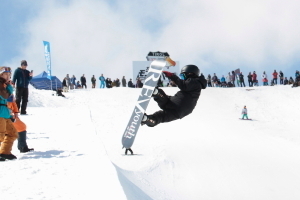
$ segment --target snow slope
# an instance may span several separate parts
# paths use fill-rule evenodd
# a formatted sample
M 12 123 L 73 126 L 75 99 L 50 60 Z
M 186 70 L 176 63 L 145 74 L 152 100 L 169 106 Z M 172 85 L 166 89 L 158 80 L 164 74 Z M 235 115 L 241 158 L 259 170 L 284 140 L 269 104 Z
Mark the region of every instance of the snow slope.
M 159 125 L 153 129 L 142 125 L 133 146 L 135 156 L 125 156 L 121 143 L 121 138 L 141 89 L 123 88 L 76 90 L 65 94 L 67 98 L 53 96 L 51 91 L 31 90 L 28 111 L 31 115 L 20 117 L 28 126 L 28 146 L 35 148 L 34 152 L 21 154 L 17 151 L 16 141 L 12 152 L 19 158 L 14 161 L 1 162 L 0 185 L 1 199 L 119 199 L 139 200 L 144 199 L 170 199 L 174 200 L 193 199 L 258 199 L 265 200 L 300 199 L 300 152 L 299 111 L 300 88 L 292 88 L 287 86 L 249 88 L 209 88 L 204 90 L 193 113 L 181 120 Z M 247 105 L 249 116 L 253 121 L 239 120 L 243 105 Z M 153 100 L 147 111 L 148 115 L 159 109 Z M 178 88 L 164 88 L 167 94 L 175 94 Z

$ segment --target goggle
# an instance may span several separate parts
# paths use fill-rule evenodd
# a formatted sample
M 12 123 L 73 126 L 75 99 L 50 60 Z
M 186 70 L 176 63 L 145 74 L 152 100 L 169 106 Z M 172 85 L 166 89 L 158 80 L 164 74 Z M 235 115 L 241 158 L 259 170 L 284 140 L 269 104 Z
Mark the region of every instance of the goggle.
M 184 73 L 180 73 L 179 77 L 180 77 L 181 80 L 186 80 L 186 74 Z
M 3 73 L 11 73 L 11 71 L 10 67 L 4 67 L 0 70 L 0 74 Z

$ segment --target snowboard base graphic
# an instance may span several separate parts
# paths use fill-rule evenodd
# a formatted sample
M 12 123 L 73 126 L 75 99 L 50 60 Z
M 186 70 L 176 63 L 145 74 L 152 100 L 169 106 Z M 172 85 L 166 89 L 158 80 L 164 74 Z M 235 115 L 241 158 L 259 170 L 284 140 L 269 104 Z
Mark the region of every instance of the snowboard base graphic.
M 148 106 L 150 100 L 152 96 L 154 90 L 157 85 L 158 81 L 159 80 L 164 67 L 168 65 L 174 66 L 174 62 L 170 62 L 159 60 L 154 60 L 151 64 L 147 75 L 145 79 L 141 93 L 138 98 L 138 100 L 135 106 L 127 126 L 122 137 L 122 142 L 123 148 L 126 148 L 125 155 L 127 155 L 128 151 L 133 155 L 133 152 L 131 148 L 135 139 L 140 126 L 144 114 Z

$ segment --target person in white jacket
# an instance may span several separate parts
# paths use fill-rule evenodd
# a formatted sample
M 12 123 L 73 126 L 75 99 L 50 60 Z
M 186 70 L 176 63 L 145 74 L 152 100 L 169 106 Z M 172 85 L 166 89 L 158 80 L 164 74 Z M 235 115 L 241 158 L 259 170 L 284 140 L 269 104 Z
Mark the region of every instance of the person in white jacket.
M 265 70 L 262 75 L 262 79 L 263 83 L 264 86 L 268 85 L 267 73 L 266 75 Z
M 244 107 L 241 114 L 242 114 L 242 118 L 243 120 L 245 116 L 247 120 L 248 119 L 247 110 L 246 106 L 244 106 Z
M 226 78 L 226 82 L 228 83 L 232 81 L 232 78 L 230 72 L 229 72 Z

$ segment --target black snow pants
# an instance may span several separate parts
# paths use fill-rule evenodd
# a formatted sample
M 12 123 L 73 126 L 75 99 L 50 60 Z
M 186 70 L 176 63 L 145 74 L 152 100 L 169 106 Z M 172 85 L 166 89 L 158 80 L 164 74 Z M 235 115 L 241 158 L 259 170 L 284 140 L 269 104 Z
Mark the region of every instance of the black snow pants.
M 25 88 L 17 87 L 16 92 L 16 102 L 17 106 L 21 113 L 22 114 L 26 114 L 27 105 L 28 99 L 28 88 Z
M 168 97 L 162 89 L 158 89 L 158 94 L 153 96 L 155 101 L 159 104 L 158 105 L 162 110 L 156 112 L 152 115 L 155 119 L 156 123 L 155 126 L 160 123 L 163 123 L 173 121 L 179 119 L 179 116 L 175 108 L 177 107 L 170 101 L 169 95 Z

